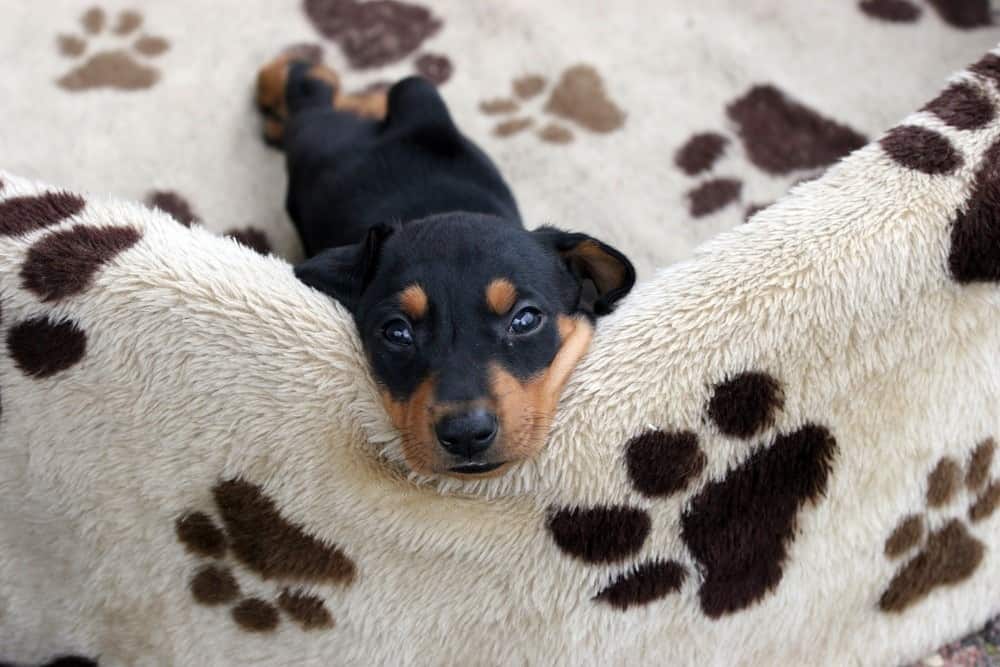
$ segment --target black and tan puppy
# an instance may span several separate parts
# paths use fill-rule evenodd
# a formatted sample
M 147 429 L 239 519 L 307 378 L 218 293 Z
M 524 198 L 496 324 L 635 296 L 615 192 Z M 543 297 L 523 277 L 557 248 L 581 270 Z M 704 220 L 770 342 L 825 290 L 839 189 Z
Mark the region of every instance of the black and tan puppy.
M 390 418 L 401 433 L 407 465 L 419 473 L 464 476 L 496 475 L 537 453 L 544 443 L 563 385 L 589 346 L 594 318 L 605 313 L 634 286 L 634 267 L 620 252 L 589 236 L 546 227 L 526 232 L 511 192 L 491 160 L 458 130 L 434 85 L 418 77 L 402 80 L 387 91 L 357 96 L 341 95 L 336 74 L 321 65 L 285 54 L 259 72 L 257 99 L 266 116 L 265 135 L 285 151 L 289 178 L 286 207 L 298 230 L 309 259 L 295 268 L 299 279 L 333 297 L 352 312 Z

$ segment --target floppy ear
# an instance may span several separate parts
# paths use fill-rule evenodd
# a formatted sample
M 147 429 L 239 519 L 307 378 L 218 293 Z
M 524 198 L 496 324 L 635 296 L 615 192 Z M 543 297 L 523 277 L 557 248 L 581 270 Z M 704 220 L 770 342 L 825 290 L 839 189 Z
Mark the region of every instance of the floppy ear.
M 375 273 L 379 256 L 384 243 L 394 230 L 390 225 L 380 224 L 370 228 L 364 240 L 358 244 L 329 248 L 295 266 L 294 271 L 297 278 L 306 284 L 331 296 L 353 313 L 356 309 L 362 293 L 371 281 Z
M 532 232 L 538 240 L 558 253 L 563 259 L 568 269 L 580 285 L 580 294 L 577 309 L 591 316 L 608 314 L 615 303 L 627 294 L 635 284 L 635 270 L 630 261 L 618 250 L 586 234 L 562 231 L 553 227 L 544 226 Z

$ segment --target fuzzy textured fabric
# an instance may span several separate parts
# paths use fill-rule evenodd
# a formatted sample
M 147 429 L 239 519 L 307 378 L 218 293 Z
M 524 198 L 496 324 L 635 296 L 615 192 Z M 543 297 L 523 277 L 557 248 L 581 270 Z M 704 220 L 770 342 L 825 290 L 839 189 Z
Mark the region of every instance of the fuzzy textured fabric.
M 63 191 L 6 174 L 0 175 L 0 309 L 5 347 L 0 362 L 0 639 L 5 661 L 39 662 L 66 655 L 100 658 L 101 664 L 890 664 L 913 659 L 983 624 L 1000 609 L 994 583 L 1000 579 L 1000 466 L 996 461 L 1000 395 L 1000 55 L 990 53 L 954 78 L 935 101 L 734 231 L 720 235 L 683 262 L 643 282 L 598 328 L 592 348 L 567 388 L 546 450 L 500 479 L 466 483 L 408 478 L 345 310 L 296 281 L 288 264 L 146 207 Z
M 997 189 L 988 167 L 996 127 L 995 61 L 986 60 L 865 154 L 696 253 L 699 244 L 737 226 L 937 94 L 943 80 L 1000 40 L 988 0 L 736 1 L 561 1 L 361 0 L 145 0 L 141 3 L 0 0 L 1 169 L 99 196 L 63 194 L 12 176 L 0 176 L 0 334 L 0 661 L 55 664 L 314 664 L 544 662 L 887 664 L 912 659 L 982 624 L 996 609 L 995 389 L 988 313 L 996 314 Z M 355 93 L 417 71 L 439 84 L 460 125 L 493 156 L 509 179 L 529 224 L 551 223 L 595 234 L 629 253 L 646 283 L 615 319 L 602 323 L 595 349 L 568 393 L 547 454 L 498 486 L 462 488 L 403 479 L 393 433 L 376 407 L 347 321 L 337 307 L 295 285 L 280 260 L 260 260 L 205 230 L 295 260 L 300 246 L 283 211 L 283 160 L 260 141 L 260 120 L 249 102 L 255 70 L 292 42 L 327 60 Z M 948 645 L 925 664 L 997 665 L 998 624 L 993 620 L 977 635 Z M 188 235 L 137 206 L 103 203 L 106 195 L 143 202 L 196 229 Z M 691 259 L 652 280 L 654 267 Z
M 992 25 L 989 0 L 896 0 L 816 2 L 797 0 L 617 0 L 611 12 L 606 0 L 506 0 L 484 4 L 462 0 L 141 0 L 46 0 L 43 9 L 22 0 L 0 0 L 0 100 L 0 168 L 65 187 L 150 203 L 188 223 L 199 222 L 217 233 L 239 234 L 255 247 L 297 260 L 302 251 L 284 209 L 284 160 L 261 141 L 261 121 L 251 102 L 256 71 L 293 43 L 338 70 L 347 92 L 360 92 L 417 72 L 437 82 L 459 126 L 487 151 L 509 180 L 529 227 L 548 223 L 592 234 L 627 253 L 644 279 L 657 268 L 690 258 L 695 248 L 777 200 L 795 183 L 817 176 L 843 155 L 872 139 L 936 93 L 942 80 L 1000 42 L 1000 26 Z

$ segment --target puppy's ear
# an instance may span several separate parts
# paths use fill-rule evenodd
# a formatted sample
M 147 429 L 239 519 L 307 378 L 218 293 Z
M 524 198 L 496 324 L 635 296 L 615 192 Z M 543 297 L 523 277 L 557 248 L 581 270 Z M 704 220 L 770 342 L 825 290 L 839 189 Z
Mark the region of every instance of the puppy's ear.
M 630 261 L 618 250 L 586 234 L 562 231 L 553 227 L 543 226 L 532 232 L 536 239 L 559 254 L 580 288 L 576 308 L 590 316 L 609 314 L 615 303 L 631 290 L 635 282 L 635 270 Z
M 371 227 L 362 243 L 327 249 L 299 264 L 294 269 L 296 277 L 304 283 L 331 296 L 352 312 L 355 312 L 364 289 L 368 286 L 374 276 L 383 245 L 395 228 L 384 223 Z

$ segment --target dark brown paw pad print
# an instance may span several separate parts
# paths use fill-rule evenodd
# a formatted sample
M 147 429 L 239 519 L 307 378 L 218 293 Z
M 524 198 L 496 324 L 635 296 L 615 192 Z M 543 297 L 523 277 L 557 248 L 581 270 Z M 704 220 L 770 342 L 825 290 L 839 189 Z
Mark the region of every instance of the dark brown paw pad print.
M 7 331 L 6 344 L 8 353 L 17 368 L 27 376 L 39 380 L 46 379 L 71 368 L 80 362 L 85 356 L 87 347 L 87 335 L 74 320 L 66 319 L 55 319 L 45 316 L 39 316 L 16 323 Z
M 969 194 L 952 215 L 950 230 L 950 245 L 947 263 L 948 274 L 959 284 L 1000 283 L 1000 225 L 996 225 L 996 203 L 1000 197 L 1000 141 L 994 140 L 980 158 Z M 950 85 L 924 108 L 924 112 L 934 115 L 941 123 L 959 132 L 985 132 L 994 125 L 998 112 L 987 87 L 1000 88 L 1000 56 L 990 53 L 968 68 L 968 79 Z M 956 177 L 968 159 L 945 134 L 937 129 L 915 125 L 902 125 L 891 129 L 878 141 L 886 156 L 900 168 L 935 178 Z
M 314 591 L 319 586 L 351 586 L 356 576 L 356 568 L 352 560 L 340 549 L 306 533 L 302 528 L 284 518 L 271 498 L 258 486 L 240 479 L 219 482 L 213 489 L 213 498 L 224 528 L 218 527 L 212 517 L 201 511 L 188 512 L 177 519 L 175 526 L 176 535 L 188 551 L 204 561 L 191 578 L 189 588 L 195 601 L 206 606 L 229 606 L 233 621 L 244 630 L 257 633 L 272 631 L 280 625 L 282 612 L 304 630 L 333 628 L 334 620 L 322 596 Z M 231 557 L 259 578 L 255 587 L 266 591 L 255 595 L 245 594 L 228 562 Z
M 924 0 L 932 8 L 941 20 L 951 27 L 964 30 L 993 25 L 993 18 L 990 0 Z M 863 0 L 858 3 L 859 9 L 869 17 L 890 23 L 905 24 L 921 21 L 924 13 L 920 5 L 913 0 Z
M 169 48 L 169 42 L 161 37 L 138 33 L 144 20 L 142 14 L 133 10 L 125 10 L 118 14 L 111 31 L 111 39 L 119 43 L 108 48 L 98 49 L 79 65 L 58 79 L 56 83 L 65 90 L 76 92 L 99 88 L 111 88 L 121 90 L 138 90 L 152 87 L 159 80 L 159 70 L 140 61 L 158 57 Z M 106 34 L 107 16 L 101 7 L 93 7 L 85 12 L 81 18 L 84 35 L 59 35 L 57 42 L 61 54 L 69 58 L 78 59 L 87 56 L 90 42 Z
M 586 508 L 577 507 L 554 509 L 548 514 L 547 527 L 555 543 L 563 552 L 589 564 L 597 565 L 618 563 L 638 553 L 648 538 L 651 528 L 651 518 L 645 510 L 630 506 L 611 505 Z M 621 573 L 593 596 L 594 600 L 621 610 L 653 602 L 679 590 L 687 576 L 687 569 L 681 564 L 672 560 L 654 560 L 641 563 L 632 569 Z
M 772 442 L 757 444 L 748 458 L 718 479 L 703 479 L 708 459 L 694 430 L 648 430 L 629 440 L 624 447 L 624 464 L 635 492 L 648 499 L 663 499 L 679 493 L 695 493 L 686 500 L 680 520 L 682 542 L 701 573 L 698 594 L 703 612 L 713 619 L 745 609 L 775 590 L 782 578 L 788 551 L 796 533 L 796 518 L 804 506 L 819 503 L 825 492 L 838 446 L 827 428 L 809 423 L 791 432 L 777 434 Z M 565 553 L 591 565 L 615 564 L 638 555 L 645 545 L 653 523 L 646 509 L 621 504 L 586 508 L 552 508 L 546 525 L 557 546 Z M 705 411 L 706 423 L 725 436 L 745 441 L 762 437 L 772 426 L 785 401 L 782 385 L 766 372 L 752 371 L 730 376 L 713 387 Z M 657 600 L 681 589 L 689 573 L 681 560 L 654 556 L 612 576 L 607 584 L 592 597 L 595 601 L 623 610 Z
M 1000 225 L 996 224 L 996 203 L 1000 194 L 1000 140 L 988 148 L 977 171 L 972 191 L 966 203 L 954 213 L 950 234 L 950 249 L 948 259 L 948 267 L 951 277 L 960 284 L 986 283 L 995 285 L 1000 283 Z
M 910 23 L 915 22 L 920 18 L 922 13 L 920 7 L 907 0 L 862 0 L 858 5 L 859 9 L 865 14 L 872 18 L 892 23 Z
M 318 32 L 339 45 L 351 67 L 358 70 L 378 68 L 397 63 L 416 53 L 425 41 L 438 33 L 444 22 L 429 9 L 421 5 L 393 0 L 304 0 L 305 14 Z M 453 64 L 446 55 L 424 52 L 414 60 L 416 72 L 438 85 L 445 83 L 453 74 Z
M 939 130 L 917 125 L 900 125 L 889 130 L 878 142 L 888 157 L 899 166 L 907 170 L 933 176 L 951 176 L 965 164 L 965 159 L 952 142 Z M 950 85 L 921 110 L 935 116 L 944 124 L 956 130 L 967 131 L 983 130 L 996 118 L 996 107 L 980 83 L 970 80 Z M 975 226 L 974 221 L 981 216 L 984 199 L 992 195 L 996 187 L 997 169 L 993 162 L 999 149 L 995 144 L 985 152 L 983 165 L 976 176 L 975 189 L 967 205 L 959 214 L 959 218 L 969 218 L 959 226 Z M 997 56 L 990 54 L 968 69 L 978 77 L 980 82 L 997 81 Z M 963 280 L 962 270 L 959 266 L 956 278 Z
M 166 213 L 183 226 L 189 227 L 193 224 L 200 223 L 200 219 L 187 199 L 175 191 L 171 190 L 152 190 L 146 195 L 145 202 L 149 207 Z
M 225 234 L 226 237 L 234 240 L 238 243 L 264 256 L 271 254 L 272 250 L 269 239 L 265 233 L 252 227 L 246 227 L 242 229 L 235 228 L 228 230 Z
M 1000 141 L 993 140 L 980 159 L 969 194 L 952 215 L 947 269 L 951 277 L 960 284 L 1000 283 L 1000 226 L 996 225 L 996 203 L 1000 197 Z M 968 68 L 971 75 L 964 81 L 953 83 L 922 109 L 933 115 L 942 123 L 959 132 L 981 132 L 992 127 L 998 115 L 996 106 L 986 88 L 1000 89 L 1000 56 L 990 53 Z M 891 129 L 878 141 L 886 156 L 900 168 L 935 178 L 955 177 L 968 160 L 949 138 L 937 129 L 915 125 L 901 125 Z
M 536 121 L 531 112 L 522 112 L 522 105 L 534 103 L 545 90 L 548 84 L 544 76 L 530 73 L 512 81 L 512 95 L 483 101 L 479 105 L 484 114 L 506 116 L 494 128 L 493 133 L 499 137 L 509 137 L 537 126 L 536 133 L 541 140 L 555 144 L 570 143 L 574 137 L 572 130 L 557 120 L 569 121 L 593 133 L 606 134 L 622 128 L 625 121 L 625 114 L 609 97 L 602 78 L 594 67 L 580 63 L 566 69 L 544 103 L 543 110 L 555 119 L 549 121 Z
M 148 207 L 164 212 L 186 228 L 201 223 L 201 219 L 187 199 L 175 191 L 171 190 L 152 190 L 146 194 L 145 202 Z M 269 239 L 265 233 L 253 227 L 248 226 L 244 228 L 233 228 L 226 231 L 223 235 L 262 255 L 272 254 L 273 250 Z
M 27 251 L 19 273 L 22 288 L 44 304 L 55 304 L 83 294 L 93 283 L 102 269 L 119 255 L 139 242 L 142 236 L 141 231 L 130 226 L 92 226 L 80 224 L 48 229 L 70 221 L 86 207 L 83 197 L 65 192 L 51 191 L 33 195 L 13 197 L 0 201 L 0 236 L 21 236 L 38 233 Z M 77 321 L 66 317 L 40 314 L 12 323 L 6 334 L 6 348 L 17 369 L 34 380 L 45 380 L 69 370 L 81 362 L 87 354 L 88 336 Z
M 937 589 L 958 584 L 968 579 L 978 568 L 985 554 L 985 546 L 969 531 L 969 526 L 983 521 L 992 516 L 1000 503 L 1000 481 L 990 476 L 996 448 L 994 439 L 986 439 L 975 448 L 965 468 L 955 460 L 947 457 L 940 460 L 928 476 L 925 498 L 926 507 L 935 510 L 948 510 L 965 494 L 970 500 L 965 517 L 949 517 L 941 526 L 931 528 L 926 513 L 908 515 L 901 520 L 885 542 L 883 551 L 888 559 L 896 560 L 913 553 L 898 569 L 877 603 L 883 612 L 900 613 L 922 600 Z
M 847 126 L 832 120 L 790 97 L 776 87 L 770 84 L 753 86 L 748 92 L 729 103 L 726 108 L 727 117 L 735 126 L 735 133 L 746 157 L 753 166 L 772 177 L 789 179 L 788 186 L 816 177 L 837 160 L 867 143 L 865 137 Z M 711 173 L 720 159 L 729 152 L 735 140 L 729 134 L 715 131 L 707 131 L 693 134 L 675 153 L 674 160 L 677 167 L 688 176 L 708 176 L 685 194 L 691 217 L 699 218 L 707 216 L 744 201 L 746 220 L 770 204 L 745 199 L 744 183 L 737 178 Z

